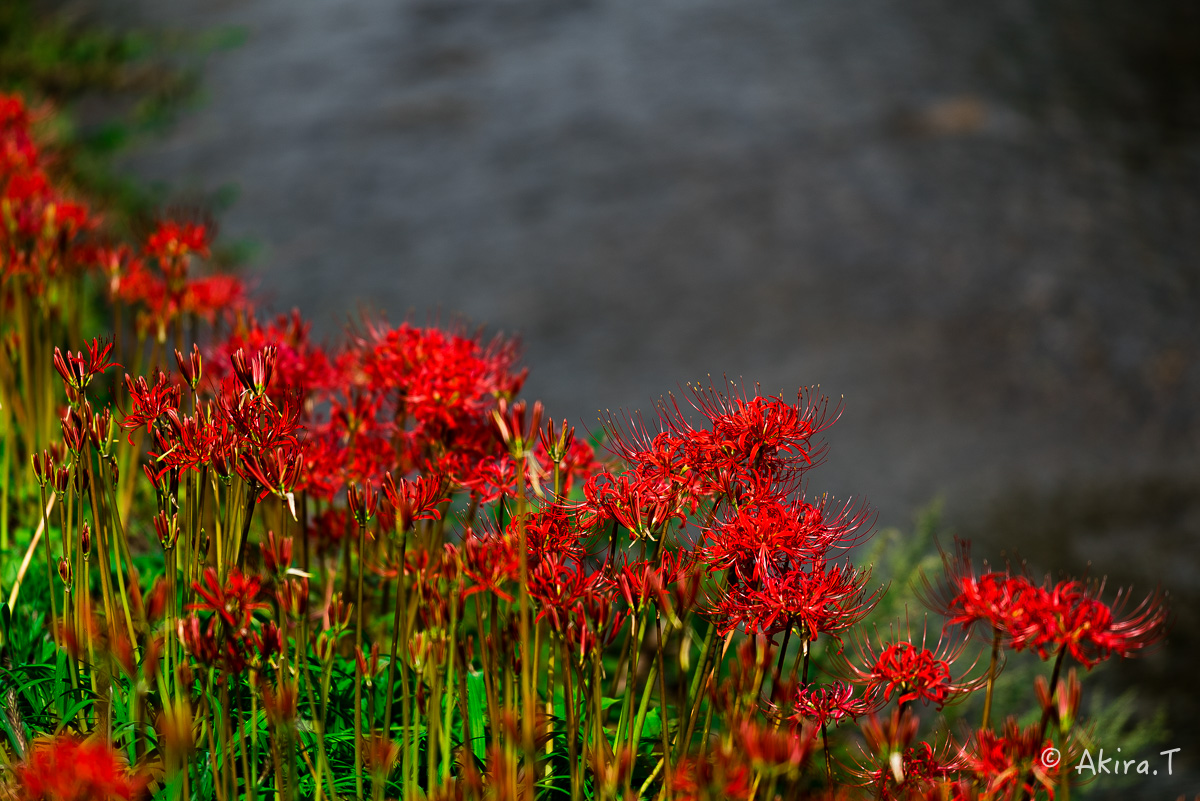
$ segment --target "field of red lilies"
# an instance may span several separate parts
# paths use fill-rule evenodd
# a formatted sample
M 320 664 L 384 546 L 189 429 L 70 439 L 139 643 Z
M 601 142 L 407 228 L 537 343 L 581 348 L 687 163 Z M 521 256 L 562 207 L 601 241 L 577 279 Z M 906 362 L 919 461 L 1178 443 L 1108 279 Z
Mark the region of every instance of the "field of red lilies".
M 466 327 L 433 328 L 365 319 L 335 347 L 312 342 L 301 315 L 261 320 L 238 278 L 205 270 L 214 230 L 207 220 L 169 214 L 127 242 L 63 175 L 45 109 L 5 95 L 0 98 L 0 485 L 3 598 L 0 662 L 0 795 L 17 799 L 722 799 L 1067 799 L 1094 773 L 1075 768 L 1102 744 L 1083 690 L 1089 671 L 1108 660 L 1133 657 L 1163 640 L 1170 616 L 1161 593 L 1140 598 L 1083 578 L 1038 579 L 1013 566 L 976 561 L 962 541 L 886 584 L 870 567 L 871 509 L 813 492 L 839 408 L 809 388 L 779 397 L 733 382 L 686 388 L 647 414 L 612 414 L 599 432 L 581 432 L 520 396 L 525 373 L 515 339 L 486 340 Z

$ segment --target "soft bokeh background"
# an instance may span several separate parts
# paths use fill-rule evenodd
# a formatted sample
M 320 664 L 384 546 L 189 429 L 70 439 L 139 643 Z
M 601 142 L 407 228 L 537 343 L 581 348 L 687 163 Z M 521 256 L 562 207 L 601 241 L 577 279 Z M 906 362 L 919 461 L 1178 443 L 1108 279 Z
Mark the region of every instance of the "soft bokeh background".
M 1172 642 L 1157 656 L 1121 668 L 1119 684 L 1144 687 L 1146 704 L 1168 703 L 1177 740 L 1196 744 L 1200 526 L 1197 438 L 1200 424 L 1200 10 L 1186 0 L 1014 0 L 985 4 L 926 0 L 94 0 L 106 19 L 121 25 L 190 31 L 232 29 L 245 34 L 241 46 L 209 55 L 202 73 L 205 101 L 122 161 L 123 169 L 189 197 L 237 194 L 221 218 L 224 238 L 254 245 L 246 270 L 276 312 L 299 306 L 321 335 L 334 337 L 361 308 L 420 323 L 458 318 L 523 337 L 531 372 L 526 395 L 543 399 L 553 415 L 592 427 L 599 409 L 649 409 L 657 396 L 691 381 L 734 379 L 775 394 L 813 383 L 845 404 L 826 466 L 813 474 L 811 490 L 868 499 L 883 525 L 909 526 L 916 510 L 942 497 L 948 530 L 974 536 L 980 554 L 1028 557 L 1035 570 L 1107 576 L 1145 592 L 1158 582 L 1172 591 L 1179 620 Z M 1164 783 L 1135 788 L 1143 797 L 1168 797 Z

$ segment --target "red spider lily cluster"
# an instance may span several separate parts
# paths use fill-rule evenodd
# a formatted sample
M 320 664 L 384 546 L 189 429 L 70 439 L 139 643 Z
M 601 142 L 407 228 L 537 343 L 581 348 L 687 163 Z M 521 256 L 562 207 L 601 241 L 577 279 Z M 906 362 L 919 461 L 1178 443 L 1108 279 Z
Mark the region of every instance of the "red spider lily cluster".
M 534 798 L 541 789 L 570 798 L 759 799 L 792 798 L 1019 799 L 1069 792 L 1070 773 L 1038 766 L 1044 747 L 1074 748 L 1082 732 L 1078 673 L 1060 674 L 1068 657 L 1088 669 L 1107 658 L 1133 656 L 1163 639 L 1168 614 L 1158 593 L 1132 608 L 1124 591 L 1108 604 L 1102 583 L 1040 582 L 1006 571 L 975 572 L 965 546 L 945 558 L 944 576 L 925 582 L 923 601 L 941 620 L 876 626 L 884 589 L 853 559 L 872 528 L 865 505 L 804 493 L 839 411 L 812 389 L 772 396 L 736 385 L 694 387 L 660 402 L 653 417 L 609 417 L 602 426 L 607 453 L 519 397 L 525 377 L 516 341 L 467 330 L 365 321 L 337 347 L 316 343 L 299 313 L 261 321 L 234 278 L 192 275 L 212 247 L 212 227 L 182 220 L 161 221 L 139 247 L 102 244 L 101 223 L 50 190 L 50 176 L 23 103 L 0 98 L 0 167 L 5 177 L 4 303 L 24 316 L 9 329 L 0 380 L 24 410 L 50 408 L 47 421 L 18 415 L 37 488 L 36 522 L 49 591 L 49 633 L 62 656 L 76 708 L 55 725 L 78 734 L 33 749 L 12 774 L 18 798 L 76 798 L 46 779 L 60 753 L 95 767 L 95 797 L 132 797 L 153 785 L 132 777 L 153 774 L 185 795 L 228 799 L 272 792 L 279 797 Z M 64 280 L 80 296 L 88 274 L 97 274 L 113 310 L 118 337 L 86 341 L 68 325 L 47 329 L 43 361 L 29 343 L 47 280 Z M 991 725 L 993 690 L 1008 651 L 1054 662 L 1049 678 L 1033 684 L 1040 723 Z M 982 725 L 950 732 L 925 712 L 974 699 L 984 690 Z M 160 555 L 162 573 L 144 596 L 133 554 Z M 117 741 L 149 771 L 128 773 L 106 748 Z M 185 344 L 184 331 L 208 321 L 219 331 Z M 987 644 L 971 647 L 970 631 L 986 633 Z M 133 710 L 115 726 L 113 708 Z
M 947 555 L 944 578 L 939 586 L 926 582 L 926 598 L 931 607 L 946 617 L 948 626 L 960 626 L 967 629 L 983 627 L 1013 651 L 1033 650 L 1044 660 L 1064 652 L 1089 669 L 1112 656 L 1129 657 L 1160 641 L 1168 618 L 1163 596 L 1155 591 L 1129 611 L 1130 594 L 1122 589 L 1111 605 L 1102 601 L 1104 582 L 1090 584 L 1072 579 L 1038 585 L 1025 576 L 1004 571 L 986 571 L 977 575 L 972 567 L 968 543 L 958 543 L 955 554 Z
M 22 801 L 133 801 L 147 796 L 149 777 L 138 772 L 131 772 L 128 765 L 117 755 L 109 744 L 97 739 L 83 740 L 65 736 L 38 740 L 30 745 L 31 752 L 26 760 L 14 766 L 7 788 L 12 798 Z
M 133 307 L 143 328 L 162 337 L 182 315 L 195 315 L 210 321 L 221 311 L 244 304 L 245 294 L 242 283 L 222 273 L 205 277 L 189 276 L 192 259 L 208 257 L 212 228 L 201 223 L 164 220 L 148 236 L 140 249 L 106 243 L 101 219 L 86 202 L 56 179 L 58 155 L 41 147 L 33 129 L 49 112 L 29 109 L 19 96 L 0 96 L 0 230 L 0 242 L 5 256 L 0 265 L 3 282 L 17 284 L 28 297 L 56 293 L 60 278 L 90 274 L 102 279 L 111 297 Z

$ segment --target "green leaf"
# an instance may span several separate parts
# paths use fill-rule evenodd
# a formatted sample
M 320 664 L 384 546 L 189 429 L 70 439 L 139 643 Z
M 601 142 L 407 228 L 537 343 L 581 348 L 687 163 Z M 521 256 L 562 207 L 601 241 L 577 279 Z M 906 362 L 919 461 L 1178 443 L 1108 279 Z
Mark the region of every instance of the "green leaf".
M 165 798 L 172 799 L 182 798 L 182 786 L 186 773 L 182 771 L 175 771 L 168 776 L 165 785 Z M 206 771 L 203 776 L 211 776 Z
M 468 712 L 472 737 L 471 747 L 474 755 L 479 764 L 483 764 L 486 760 L 486 687 L 483 672 L 473 670 L 468 673 L 467 680 L 467 690 Z
M 73 719 L 79 711 L 94 703 L 92 698 L 85 698 L 67 707 L 65 713 L 60 717 L 64 725 Z M 63 697 L 67 697 L 65 693 Z
M 656 739 L 660 737 L 662 729 L 662 718 L 660 710 L 655 709 L 648 712 L 645 718 L 642 733 L 642 739 Z
M 70 686 L 68 660 L 65 651 L 60 651 L 57 655 L 55 673 L 55 686 L 62 687 Z M 58 708 L 59 718 L 61 722 L 67 719 L 65 714 L 67 698 L 65 693 L 58 696 L 59 703 Z

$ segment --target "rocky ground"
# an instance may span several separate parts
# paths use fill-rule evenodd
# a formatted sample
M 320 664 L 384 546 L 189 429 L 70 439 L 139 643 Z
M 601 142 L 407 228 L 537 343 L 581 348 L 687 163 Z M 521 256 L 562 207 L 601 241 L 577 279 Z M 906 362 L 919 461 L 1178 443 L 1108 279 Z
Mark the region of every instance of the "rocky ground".
M 275 311 L 297 306 L 329 337 L 362 307 L 399 321 L 467 319 L 523 337 L 531 370 L 527 393 L 578 424 L 593 425 L 598 409 L 649 409 L 655 397 L 688 382 L 732 378 L 774 393 L 813 383 L 845 405 L 811 489 L 867 498 L 883 525 L 908 526 L 916 509 L 942 496 L 950 525 L 999 546 L 1017 544 L 1040 570 L 1104 573 L 1145 588 L 1159 581 L 1175 591 L 1182 621 L 1169 656 L 1143 663 L 1137 681 L 1168 687 L 1178 721 L 1194 721 L 1198 705 L 1183 664 L 1197 654 L 1200 511 L 1196 448 L 1200 381 L 1200 165 L 1184 71 L 1192 67 L 1187 13 L 1152 32 L 1120 18 L 1106 28 L 1073 1 L 1010 2 L 967 11 L 946 0 L 741 0 L 177 0 L 104 3 L 114 22 L 192 30 L 234 27 L 245 32 L 245 44 L 207 58 L 204 104 L 123 162 L 128 170 L 186 193 L 236 187 L 237 200 L 222 218 L 223 234 L 259 246 L 247 269 Z

